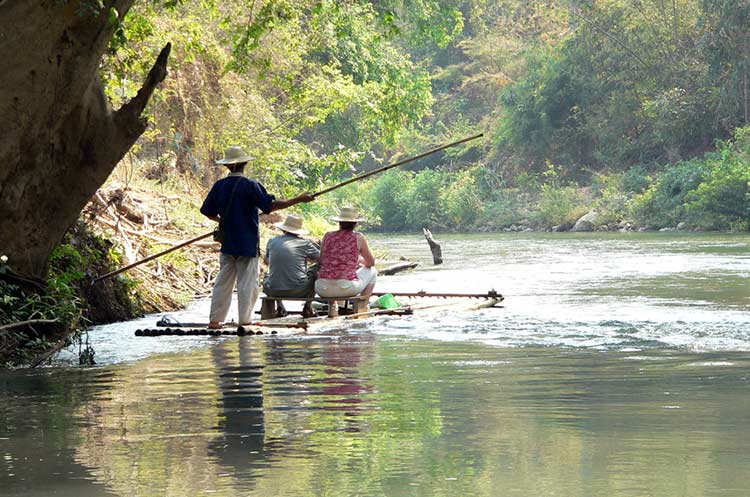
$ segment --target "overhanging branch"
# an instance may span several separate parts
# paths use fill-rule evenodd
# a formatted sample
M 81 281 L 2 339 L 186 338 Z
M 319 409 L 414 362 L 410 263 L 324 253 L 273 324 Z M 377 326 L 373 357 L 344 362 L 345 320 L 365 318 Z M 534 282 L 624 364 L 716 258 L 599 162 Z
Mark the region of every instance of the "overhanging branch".
M 167 75 L 167 63 L 169 55 L 171 51 L 171 43 L 167 43 L 161 51 L 149 73 L 143 85 L 135 97 L 121 107 L 115 114 L 115 119 L 121 130 L 128 134 L 135 134 L 134 138 L 136 138 L 145 130 L 146 124 L 146 120 L 141 118 L 141 115 L 152 95 L 157 85 L 163 81 Z

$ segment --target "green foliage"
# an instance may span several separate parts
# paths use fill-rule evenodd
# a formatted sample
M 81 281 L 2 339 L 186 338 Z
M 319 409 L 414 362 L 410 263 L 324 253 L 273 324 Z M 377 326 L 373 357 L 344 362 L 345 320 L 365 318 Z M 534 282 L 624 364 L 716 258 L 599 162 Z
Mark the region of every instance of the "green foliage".
M 585 214 L 588 210 L 581 192 L 576 187 L 568 186 L 559 186 L 551 184 L 542 185 L 537 207 L 532 217 L 532 221 L 535 226 L 541 228 L 547 228 L 558 225 L 568 226 L 572 226 L 578 218 Z
M 442 216 L 446 226 L 454 228 L 467 225 L 474 226 L 484 205 L 479 195 L 476 178 L 477 169 L 459 172 L 446 180 L 447 184 L 440 193 L 440 199 L 439 203 L 443 208 Z
M 627 188 L 642 188 L 637 180 L 639 177 L 637 172 L 629 172 L 622 174 L 602 175 L 604 174 L 597 175 L 592 187 L 595 191 L 597 197 L 593 204 L 599 216 L 599 222 L 606 224 L 618 223 L 628 217 L 628 203 L 633 191 Z M 625 179 L 626 175 L 628 177 L 627 184 Z
M 706 154 L 703 160 L 694 160 L 665 167 L 665 171 L 657 176 L 653 184 L 643 193 L 634 197 L 630 206 L 634 219 L 641 225 L 657 228 L 677 225 L 681 221 L 694 228 L 710 230 L 717 229 L 747 229 L 750 216 L 750 201 L 748 186 L 750 179 L 750 133 L 749 128 L 739 128 L 736 133 L 734 142 L 721 142 L 717 151 Z
M 634 197 L 631 204 L 631 211 L 634 219 L 639 225 L 651 228 L 658 228 L 675 226 L 684 219 L 686 199 L 687 195 L 701 183 L 705 176 L 705 165 L 697 160 L 695 161 L 681 162 L 667 168 L 649 188 L 643 193 Z
M 417 174 L 407 186 L 406 194 L 409 200 L 404 206 L 406 210 L 406 219 L 407 225 L 416 228 L 438 226 L 446 226 L 443 206 L 441 202 L 441 192 L 445 185 L 445 175 L 433 170 L 425 169 Z
M 644 167 L 640 165 L 637 165 L 630 168 L 621 175 L 620 182 L 620 187 L 623 192 L 631 194 L 636 194 L 641 193 L 648 187 L 651 182 L 651 178 Z
M 750 128 L 742 128 L 737 130 L 734 143 L 722 143 L 717 152 L 707 156 L 707 169 L 705 178 L 695 190 L 686 195 L 686 222 L 701 229 L 728 229 L 747 230 L 750 214 Z
M 200 166 L 215 160 L 227 144 L 243 144 L 256 158 L 247 171 L 282 197 L 317 189 L 387 162 L 388 156 L 402 157 L 483 129 L 490 138 L 422 159 L 413 171 L 396 171 L 339 191 L 299 210 L 310 216 L 328 217 L 344 203 L 355 204 L 381 229 L 415 229 L 425 224 L 444 229 L 500 228 L 516 222 L 542 227 L 570 223 L 580 214 L 594 207 L 607 223 L 629 218 L 651 227 L 672 226 L 681 220 L 699 228 L 740 226 L 747 220 L 745 172 L 738 144 L 724 155 L 696 159 L 748 119 L 744 84 L 750 65 L 747 45 L 749 7 L 724 0 L 678 0 L 666 3 L 611 0 L 566 4 L 512 0 L 388 0 L 383 2 L 272 0 L 254 2 L 186 0 L 182 2 L 139 2 L 124 20 L 110 11 L 117 30 L 102 71 L 111 100 L 118 105 L 133 95 L 155 52 L 170 38 L 175 43 L 170 76 L 153 103 L 155 129 L 140 140 L 141 154 L 176 159 L 176 171 L 198 175 L 208 185 L 218 173 Z M 189 210 L 177 224 L 190 227 Z
M 377 178 L 370 192 L 370 208 L 379 219 L 379 225 L 387 231 L 395 231 L 405 229 L 410 224 L 407 214 L 407 202 L 410 198 L 409 193 L 411 189 L 410 185 L 414 175 L 403 171 L 395 171 L 391 170 Z

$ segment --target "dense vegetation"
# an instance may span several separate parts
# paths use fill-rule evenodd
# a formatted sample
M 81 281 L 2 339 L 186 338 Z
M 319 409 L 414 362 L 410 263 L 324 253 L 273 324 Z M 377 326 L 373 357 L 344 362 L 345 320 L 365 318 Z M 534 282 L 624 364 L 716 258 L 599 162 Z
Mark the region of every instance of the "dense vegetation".
M 376 2 L 295 1 L 235 2 L 186 1 L 171 5 L 143 3 L 125 19 L 104 70 L 113 100 L 128 96 L 147 50 L 154 52 L 168 39 L 176 46 L 171 76 L 153 106 L 155 126 L 135 152 L 152 164 L 147 174 L 156 179 L 177 173 L 198 175 L 206 185 L 221 171 L 205 167 L 230 143 L 241 143 L 257 156 L 252 172 L 274 191 L 289 194 L 326 185 L 340 178 L 481 130 L 488 138 L 419 162 L 410 170 L 396 171 L 328 198 L 308 210 L 310 214 L 330 212 L 340 202 L 358 203 L 382 230 L 402 230 L 427 225 L 450 230 L 500 229 L 517 224 L 539 229 L 571 226 L 579 216 L 596 208 L 601 225 L 655 228 L 682 226 L 698 229 L 748 229 L 747 154 L 748 95 L 750 3 L 721 0 L 677 0 L 673 2 L 468 0 L 415 0 Z

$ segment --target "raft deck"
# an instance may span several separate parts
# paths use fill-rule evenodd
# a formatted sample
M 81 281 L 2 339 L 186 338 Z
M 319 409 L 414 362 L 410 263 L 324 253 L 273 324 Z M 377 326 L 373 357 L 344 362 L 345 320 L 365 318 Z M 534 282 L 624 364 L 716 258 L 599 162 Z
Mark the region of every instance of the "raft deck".
M 339 324 L 343 325 L 354 320 L 368 319 L 383 316 L 429 315 L 441 312 L 464 312 L 486 308 L 495 307 L 504 300 L 503 296 L 493 291 L 487 294 L 428 294 L 424 292 L 409 294 L 395 294 L 404 305 L 390 309 L 370 309 L 346 315 L 331 316 L 325 315 L 306 318 L 290 315 L 284 317 L 265 319 L 247 326 L 226 325 L 217 330 L 207 329 L 207 324 L 195 323 L 182 323 L 171 321 L 160 320 L 156 328 L 136 330 L 135 335 L 144 337 L 161 336 L 188 336 L 205 335 L 220 336 L 269 335 L 274 336 L 310 333 Z M 281 299 L 285 300 L 306 300 L 304 299 Z

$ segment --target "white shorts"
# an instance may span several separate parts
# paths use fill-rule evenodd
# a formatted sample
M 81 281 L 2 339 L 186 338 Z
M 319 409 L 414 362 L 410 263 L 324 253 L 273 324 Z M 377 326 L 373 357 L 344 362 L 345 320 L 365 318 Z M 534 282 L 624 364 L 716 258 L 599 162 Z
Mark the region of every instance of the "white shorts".
M 341 279 L 318 279 L 315 283 L 315 290 L 318 295 L 322 297 L 350 297 L 358 295 L 369 285 L 375 283 L 377 276 L 377 269 L 374 267 L 362 267 L 357 270 L 357 279 L 353 280 Z

